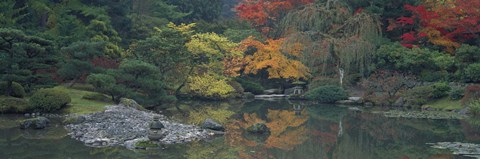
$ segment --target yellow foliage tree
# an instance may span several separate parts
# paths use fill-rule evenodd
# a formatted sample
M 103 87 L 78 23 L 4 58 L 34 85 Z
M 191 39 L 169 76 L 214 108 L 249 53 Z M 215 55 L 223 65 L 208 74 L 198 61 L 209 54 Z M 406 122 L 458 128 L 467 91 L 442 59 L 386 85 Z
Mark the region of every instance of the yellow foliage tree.
M 203 74 L 205 75 L 195 76 L 189 77 L 188 90 L 189 88 L 190 93 L 195 95 L 195 96 L 204 98 L 221 99 L 228 98 L 231 94 L 235 92 L 235 89 L 231 86 L 227 84 L 226 79 L 223 78 L 225 77 L 216 77 L 215 75 L 207 74 Z

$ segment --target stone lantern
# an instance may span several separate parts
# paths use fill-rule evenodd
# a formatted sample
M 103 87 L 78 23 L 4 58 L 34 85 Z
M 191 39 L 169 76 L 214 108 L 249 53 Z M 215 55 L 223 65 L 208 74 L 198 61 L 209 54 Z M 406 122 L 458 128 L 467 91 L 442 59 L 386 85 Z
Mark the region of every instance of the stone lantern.
M 161 130 L 165 127 L 160 121 L 160 116 L 157 116 L 157 115 L 153 117 L 153 121 L 150 124 L 150 129 L 148 134 L 148 138 L 152 141 L 157 141 L 165 137 L 165 135 L 163 131 Z

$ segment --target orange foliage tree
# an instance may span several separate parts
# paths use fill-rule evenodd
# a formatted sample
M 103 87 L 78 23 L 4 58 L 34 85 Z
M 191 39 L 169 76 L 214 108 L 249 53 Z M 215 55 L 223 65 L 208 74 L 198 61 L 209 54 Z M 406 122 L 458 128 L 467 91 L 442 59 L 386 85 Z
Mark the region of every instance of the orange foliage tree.
M 261 70 L 266 70 L 268 73 L 268 78 L 272 79 L 276 78 L 291 79 L 308 79 L 310 76 L 309 69 L 303 64 L 299 61 L 291 58 L 298 58 L 302 56 L 301 52 L 302 48 L 301 44 L 297 43 L 286 45 L 284 43 L 285 39 L 277 39 L 279 40 L 268 39 L 265 44 L 256 40 L 252 37 L 250 37 L 241 42 L 240 49 L 246 51 L 250 48 L 255 48 L 256 50 L 253 54 L 244 56 L 244 68 L 243 72 L 247 74 L 257 74 Z

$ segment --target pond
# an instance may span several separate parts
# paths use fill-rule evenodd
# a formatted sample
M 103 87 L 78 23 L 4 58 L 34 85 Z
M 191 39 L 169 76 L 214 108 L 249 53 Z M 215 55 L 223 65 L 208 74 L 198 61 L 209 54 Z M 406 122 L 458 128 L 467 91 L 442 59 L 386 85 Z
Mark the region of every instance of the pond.
M 188 144 L 166 145 L 159 149 L 131 151 L 121 147 L 113 148 L 93 148 L 84 146 L 81 142 L 71 139 L 60 124 L 52 124 L 47 130 L 20 130 L 13 121 L 17 120 L 23 117 L 0 115 L 0 159 L 44 159 L 111 158 L 115 159 L 132 158 L 212 159 L 238 158 L 311 159 L 329 158 L 336 159 L 380 159 L 455 158 L 469 158 L 465 156 L 457 156 L 446 150 L 432 148 L 428 143 L 445 142 L 453 142 L 480 143 L 480 129 L 462 120 L 445 120 L 386 118 L 382 114 L 374 113 L 370 110 L 360 110 L 331 105 L 300 103 L 285 101 L 268 101 L 257 100 L 249 102 L 240 101 L 216 103 L 198 102 L 183 102 L 163 111 L 166 115 L 175 120 L 187 123 L 200 123 L 206 118 L 214 118 L 226 125 L 227 135 Z M 256 122 L 264 122 L 270 130 L 270 134 L 264 135 L 249 134 L 244 129 Z

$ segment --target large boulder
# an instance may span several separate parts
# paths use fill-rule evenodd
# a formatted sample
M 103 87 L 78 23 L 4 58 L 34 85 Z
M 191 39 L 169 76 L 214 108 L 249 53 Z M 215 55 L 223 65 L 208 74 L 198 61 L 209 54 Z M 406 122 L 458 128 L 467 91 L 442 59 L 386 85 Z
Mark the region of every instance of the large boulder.
M 218 131 L 224 131 L 224 127 L 220 124 L 212 119 L 208 118 L 210 119 L 206 119 L 202 125 L 201 128 L 206 129 L 208 129 Z
M 27 119 L 25 120 L 20 123 L 20 128 L 22 129 L 26 129 L 30 128 L 35 129 L 43 129 L 47 127 L 50 122 L 50 120 L 44 117 L 35 117 L 37 118 Z
M 126 98 L 122 98 L 121 97 L 120 102 L 119 104 L 124 106 L 134 108 L 138 110 L 144 110 L 146 109 L 135 101 L 136 100 Z
M 80 116 L 74 115 L 73 116 L 69 116 L 67 117 L 63 120 L 63 124 L 79 124 L 85 122 L 83 121 L 87 121 L 86 120 L 85 116 L 79 115 Z
M 257 134 L 268 134 L 270 132 L 269 128 L 264 124 L 266 123 L 257 123 L 251 126 L 246 129 L 248 131 L 246 132 Z

